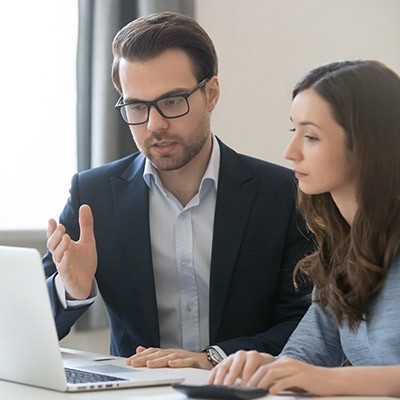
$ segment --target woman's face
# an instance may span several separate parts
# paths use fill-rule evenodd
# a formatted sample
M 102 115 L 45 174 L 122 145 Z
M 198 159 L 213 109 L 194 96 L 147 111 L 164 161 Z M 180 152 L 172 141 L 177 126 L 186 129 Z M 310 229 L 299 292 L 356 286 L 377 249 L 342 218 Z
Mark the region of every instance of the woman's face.
M 333 117 L 329 104 L 312 89 L 307 89 L 297 94 L 292 103 L 291 112 L 291 119 L 294 125 L 294 134 L 284 154 L 285 158 L 293 162 L 295 175 L 298 180 L 300 190 L 307 194 L 318 194 L 330 192 L 334 198 L 341 198 L 351 196 L 353 201 L 355 194 L 355 184 L 350 152 L 346 144 L 346 133 Z

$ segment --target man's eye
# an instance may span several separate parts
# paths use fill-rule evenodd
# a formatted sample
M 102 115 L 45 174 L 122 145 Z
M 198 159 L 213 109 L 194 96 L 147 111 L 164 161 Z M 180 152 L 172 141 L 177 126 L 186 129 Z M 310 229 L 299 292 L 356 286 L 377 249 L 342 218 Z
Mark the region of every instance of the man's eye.
M 172 97 L 164 99 L 163 99 L 161 103 L 161 106 L 167 107 L 171 107 L 179 105 L 183 100 L 183 98 L 181 97 Z
M 127 106 L 129 110 L 129 111 L 136 112 L 140 112 L 146 110 L 147 106 L 144 104 L 139 103 L 135 103 Z

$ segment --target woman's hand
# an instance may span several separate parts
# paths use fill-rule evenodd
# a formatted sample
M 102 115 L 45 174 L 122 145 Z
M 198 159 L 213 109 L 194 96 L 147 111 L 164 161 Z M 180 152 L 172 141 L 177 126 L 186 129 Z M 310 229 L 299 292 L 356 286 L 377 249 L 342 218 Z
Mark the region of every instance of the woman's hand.
M 272 356 L 268 354 L 255 351 L 240 351 L 231 355 L 212 370 L 209 381 L 210 384 L 223 385 L 233 385 L 239 377 L 241 386 L 254 387 L 258 387 L 268 389 L 271 394 L 276 394 L 282 391 L 287 390 L 301 392 L 307 391 L 317 395 L 330 395 L 334 394 L 338 384 L 337 379 L 335 382 L 335 369 L 329 368 L 318 367 L 286 357 L 283 357 L 277 360 Z
M 241 350 L 229 356 L 212 370 L 209 381 L 210 384 L 221 385 L 223 384 L 228 385 L 233 385 L 238 378 L 241 378 L 241 385 L 245 387 L 249 380 L 260 366 L 271 362 L 275 360 L 274 357 L 266 353 L 260 353 L 256 351 L 245 351 Z
M 298 392 L 309 392 L 315 395 L 326 396 L 338 394 L 338 389 L 342 386 L 341 377 L 341 368 L 331 368 L 319 367 L 286 357 L 285 356 L 272 363 L 265 365 L 261 365 L 252 375 L 243 386 L 249 386 L 265 388 L 269 390 L 270 394 L 276 394 L 286 390 Z
M 331 368 L 314 366 L 309 364 L 286 357 L 282 357 L 276 361 L 267 365 L 260 366 L 245 385 L 265 388 L 269 390 L 270 394 L 275 394 L 287 390 L 300 392 L 301 391 L 309 392 L 318 396 L 337 396 L 341 395 L 358 396 L 391 396 L 400 397 L 400 385 L 399 381 L 400 371 L 400 366 L 375 366 L 343 367 Z

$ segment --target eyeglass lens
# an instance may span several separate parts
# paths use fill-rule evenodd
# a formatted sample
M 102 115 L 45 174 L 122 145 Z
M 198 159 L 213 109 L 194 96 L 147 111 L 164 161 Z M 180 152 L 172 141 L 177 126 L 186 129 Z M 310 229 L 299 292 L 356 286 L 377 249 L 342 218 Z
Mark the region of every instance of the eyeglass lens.
M 118 104 L 122 100 L 122 96 L 120 99 L 116 106 L 120 111 L 120 113 L 126 123 L 134 125 L 142 124 L 147 122 L 149 117 L 150 109 L 153 105 L 161 115 L 166 118 L 177 118 L 186 115 L 189 111 L 189 105 L 188 98 L 194 93 L 205 85 L 208 80 L 206 77 L 190 92 L 180 94 L 161 98 L 157 100 L 149 102 L 135 102 L 127 104 Z
M 159 112 L 165 117 L 169 118 L 173 118 L 181 116 L 188 112 L 188 103 L 185 97 L 179 96 L 172 96 L 174 97 L 169 97 L 158 100 L 155 104 Z M 150 106 L 145 103 L 134 103 L 123 106 L 121 110 L 123 114 L 124 119 L 129 123 L 139 124 L 147 121 Z

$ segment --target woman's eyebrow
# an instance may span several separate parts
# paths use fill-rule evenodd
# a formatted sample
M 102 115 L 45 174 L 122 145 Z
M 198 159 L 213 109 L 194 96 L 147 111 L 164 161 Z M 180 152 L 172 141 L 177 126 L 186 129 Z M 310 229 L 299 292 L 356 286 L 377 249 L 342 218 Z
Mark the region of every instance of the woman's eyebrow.
M 321 129 L 321 127 L 317 124 L 311 121 L 305 120 L 307 121 L 304 121 L 298 122 L 298 125 L 302 126 L 306 126 L 310 125 L 315 127 L 319 129 Z M 290 118 L 291 122 L 295 123 L 294 122 L 292 118 L 291 116 Z

